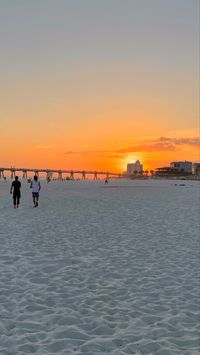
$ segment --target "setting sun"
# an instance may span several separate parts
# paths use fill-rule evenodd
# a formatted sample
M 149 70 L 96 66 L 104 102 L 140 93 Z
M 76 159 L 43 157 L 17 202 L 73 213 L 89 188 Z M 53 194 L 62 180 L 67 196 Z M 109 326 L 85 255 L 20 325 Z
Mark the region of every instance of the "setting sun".
M 142 162 L 142 158 L 141 155 L 127 154 L 127 157 L 126 155 L 123 161 L 123 165 L 122 167 L 125 172 L 127 165 L 127 164 L 131 163 L 135 163 L 135 161 L 140 160 L 138 161 Z

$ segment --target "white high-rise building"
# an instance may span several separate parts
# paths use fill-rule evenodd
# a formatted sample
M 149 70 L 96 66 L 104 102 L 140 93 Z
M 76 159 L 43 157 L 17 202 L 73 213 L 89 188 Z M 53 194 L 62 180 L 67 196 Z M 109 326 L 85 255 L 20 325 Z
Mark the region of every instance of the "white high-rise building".
M 138 159 L 135 163 L 131 163 L 127 164 L 127 175 L 133 175 L 136 173 L 134 172 L 141 173 L 143 170 L 143 166 Z

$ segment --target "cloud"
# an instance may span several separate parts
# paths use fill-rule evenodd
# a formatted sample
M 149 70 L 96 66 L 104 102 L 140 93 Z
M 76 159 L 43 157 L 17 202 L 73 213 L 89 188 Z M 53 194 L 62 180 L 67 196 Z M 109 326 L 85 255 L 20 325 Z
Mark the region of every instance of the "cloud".
M 160 141 L 163 142 L 170 142 L 176 145 L 188 145 L 199 146 L 200 144 L 200 139 L 199 137 L 195 137 L 187 138 L 189 137 L 176 138 L 164 137 L 160 137 Z
M 114 159 L 124 157 L 124 154 L 121 153 L 115 150 L 88 150 L 84 151 L 85 150 L 81 151 L 67 151 L 62 153 L 62 154 L 67 155 L 88 155 L 93 157 L 104 158 L 110 158 Z
M 61 154 L 67 155 L 74 154 L 77 153 L 72 151 L 71 151 L 67 151 Z
M 85 155 L 89 155 L 94 157 L 117 158 L 121 158 L 125 157 L 128 153 L 143 152 L 147 152 L 170 151 L 175 151 L 178 147 L 183 146 L 191 146 L 199 148 L 200 144 L 200 137 L 182 137 L 178 138 L 170 137 L 160 137 L 153 139 L 144 139 L 130 145 L 122 148 L 118 148 L 111 150 L 93 150 L 71 151 L 66 151 L 61 154 L 67 155 L 74 154 Z
M 89 155 L 93 154 L 97 154 L 105 152 L 106 152 L 108 151 L 92 150 L 84 150 L 80 151 L 68 151 L 61 153 L 65 155 L 76 154 L 85 154 L 85 155 L 89 154 Z
M 50 149 L 55 147 L 55 145 L 52 145 L 48 144 L 50 145 L 46 144 L 37 144 L 36 143 L 35 148 L 42 149 Z
M 190 138 L 186 137 L 180 138 L 160 137 L 157 139 L 144 141 L 139 144 L 135 144 L 118 150 L 116 151 L 123 153 L 145 152 L 162 151 L 172 151 L 176 150 L 178 146 L 183 145 L 190 145 L 195 147 L 199 147 L 200 143 L 200 141 L 199 137 L 194 137 Z
M 118 150 L 118 152 L 123 153 L 140 152 L 151 152 L 160 150 L 161 151 L 171 151 L 175 150 L 175 148 L 173 144 L 165 142 L 154 142 L 156 143 L 152 143 L 135 145 Z

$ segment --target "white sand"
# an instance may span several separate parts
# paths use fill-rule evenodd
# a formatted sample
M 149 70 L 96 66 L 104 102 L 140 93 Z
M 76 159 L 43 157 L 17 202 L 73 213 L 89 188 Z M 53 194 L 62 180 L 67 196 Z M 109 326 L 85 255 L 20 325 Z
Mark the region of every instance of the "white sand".
M 196 355 L 200 353 L 199 301 L 200 297 L 199 268 L 200 264 L 199 224 L 198 220 L 199 206 L 199 182 L 186 181 L 184 186 L 174 186 L 182 181 L 130 181 L 110 181 L 107 187 L 103 181 L 75 181 L 43 183 L 38 209 L 32 208 L 31 192 L 27 183 L 23 183 L 21 207 L 17 210 L 13 209 L 11 196 L 9 195 L 10 183 L 0 182 L 0 355 L 37 354 L 85 354 L 90 355 L 111 354 L 115 355 L 134 354 L 180 354 Z

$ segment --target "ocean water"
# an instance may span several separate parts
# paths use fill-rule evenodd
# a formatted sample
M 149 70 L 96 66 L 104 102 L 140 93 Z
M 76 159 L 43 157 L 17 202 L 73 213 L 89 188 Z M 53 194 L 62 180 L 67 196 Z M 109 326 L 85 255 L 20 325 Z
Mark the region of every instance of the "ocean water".
M 124 180 L 110 180 L 108 185 L 104 185 L 104 181 L 85 181 L 43 182 L 38 209 L 32 207 L 31 191 L 27 182 L 22 182 L 22 196 L 20 208 L 16 210 L 12 208 L 12 198 L 9 194 L 10 183 L 0 182 L 0 355 L 55 354 L 84 354 L 91 355 L 110 354 L 117 355 L 134 354 L 141 355 L 145 354 L 167 355 L 171 354 L 192 355 L 200 354 L 200 232 L 199 223 L 200 201 L 200 185 L 198 181 Z

